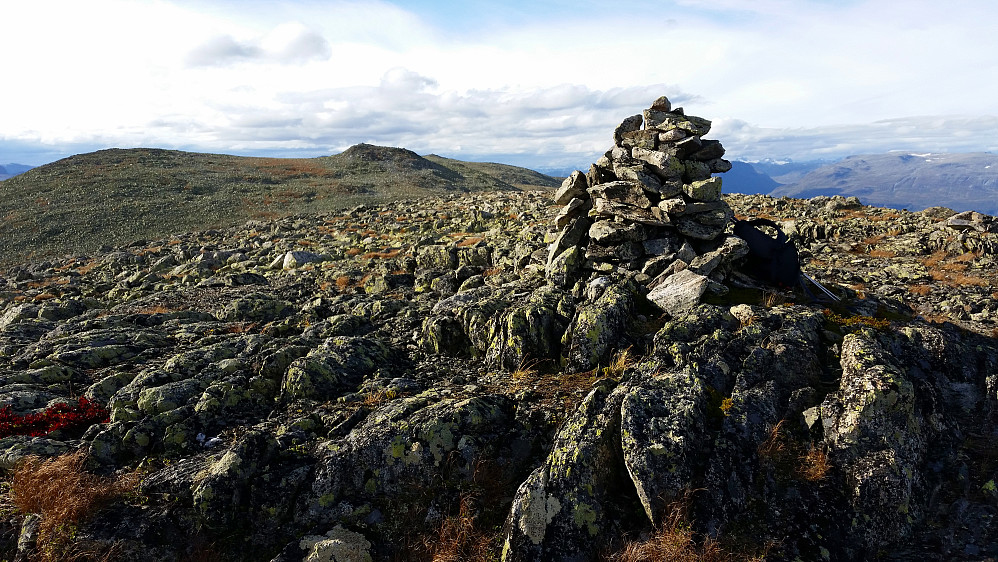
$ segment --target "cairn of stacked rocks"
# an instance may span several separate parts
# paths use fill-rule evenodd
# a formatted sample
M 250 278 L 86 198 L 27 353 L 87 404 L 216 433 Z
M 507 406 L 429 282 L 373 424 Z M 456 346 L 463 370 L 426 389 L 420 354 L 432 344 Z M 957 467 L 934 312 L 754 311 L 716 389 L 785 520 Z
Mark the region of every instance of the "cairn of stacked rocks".
M 730 264 L 748 252 L 746 242 L 724 232 L 734 213 L 721 198 L 721 178 L 711 175 L 731 170 L 720 141 L 703 139 L 712 124 L 706 119 L 685 115 L 682 108 L 672 108 L 670 101 L 663 95 L 641 114 L 628 117 L 613 131 L 614 146 L 585 173 L 575 170 L 555 193 L 556 204 L 564 206 L 553 221 L 557 232 L 549 248 L 546 275 L 552 284 L 566 289 L 595 276 L 622 274 L 651 289 L 648 298 L 666 312 L 677 313 L 694 305 L 707 290 L 724 293 L 727 289 L 721 284 L 730 270 Z

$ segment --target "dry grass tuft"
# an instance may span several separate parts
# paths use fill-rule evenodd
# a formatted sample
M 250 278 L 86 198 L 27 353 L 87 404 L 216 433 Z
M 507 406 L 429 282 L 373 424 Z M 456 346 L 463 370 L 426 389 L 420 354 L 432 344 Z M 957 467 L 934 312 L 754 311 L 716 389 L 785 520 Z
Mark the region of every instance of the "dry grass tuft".
M 782 456 L 787 450 L 787 445 L 782 431 L 782 427 L 785 420 L 780 420 L 771 428 L 769 436 L 758 446 L 758 452 L 760 456 L 768 458 L 777 458 Z
M 150 315 L 153 314 L 168 313 L 174 310 L 166 306 L 161 305 L 157 305 L 153 306 L 146 307 L 136 310 L 136 314 L 146 314 Z
M 759 445 L 758 452 L 760 458 L 772 463 L 775 467 L 787 475 L 797 479 L 809 482 L 817 482 L 823 479 L 832 468 L 825 452 L 821 449 L 812 445 L 808 446 L 806 452 L 803 445 L 793 440 L 784 427 L 784 419 L 773 426 L 768 437 Z
M 230 334 L 249 333 L 255 330 L 259 326 L 259 322 L 232 322 L 225 328 L 225 332 Z
M 939 265 L 939 263 L 946 259 L 948 255 L 946 251 L 941 250 L 935 252 L 925 259 L 921 260 L 925 267 L 930 269 L 934 268 Z
M 375 408 L 400 396 L 397 391 L 392 389 L 380 389 L 376 391 L 368 394 L 364 398 L 363 405 L 371 408 Z
M 862 243 L 871 246 L 877 244 L 883 241 L 885 237 L 885 234 L 879 234 L 874 236 L 869 237 L 862 240 Z
M 458 247 L 469 247 L 474 246 L 478 244 L 483 241 L 483 237 L 470 237 L 462 240 L 455 245 Z
M 498 541 L 498 535 L 484 532 L 478 529 L 474 506 L 476 499 L 473 494 L 465 494 L 460 498 L 458 514 L 444 519 L 438 532 L 433 541 L 426 541 L 424 545 L 430 553 L 432 562 L 487 562 L 497 559 L 494 555 L 495 546 Z
M 134 490 L 138 483 L 138 475 L 133 473 L 116 480 L 100 477 L 83 471 L 87 454 L 82 450 L 47 460 L 32 456 L 26 458 L 17 465 L 11 477 L 10 495 L 12 503 L 22 513 L 38 513 L 41 517 L 38 536 L 38 548 L 42 560 L 62 560 L 70 549 L 73 536 L 78 523 L 93 515 L 109 502 Z
M 614 356 L 609 365 L 597 370 L 601 377 L 619 379 L 627 369 L 634 365 L 634 359 L 631 353 L 630 347 L 622 351 L 618 351 Z
M 538 361 L 528 361 L 524 360 L 517 368 L 517 369 L 510 373 L 513 383 L 512 387 L 514 391 L 521 389 L 523 387 L 536 377 L 538 373 L 537 369 Z
M 802 462 L 800 467 L 799 474 L 804 480 L 811 482 L 816 482 L 822 480 L 832 468 L 824 451 L 815 447 L 811 447 L 805 455 L 800 458 Z
M 930 294 L 932 289 L 931 285 L 921 284 L 917 285 L 913 285 L 908 287 L 909 292 L 913 294 L 922 296 L 926 296 Z
M 887 330 L 890 326 L 890 320 L 860 315 L 856 315 L 845 317 L 841 316 L 829 309 L 824 309 L 823 313 L 828 320 L 833 323 L 838 325 L 843 329 L 849 331 L 862 327 L 868 327 L 880 331 Z
M 388 259 L 396 257 L 400 254 L 401 249 L 385 249 L 384 251 L 372 252 L 366 253 L 360 256 L 363 259 Z
M 761 560 L 763 558 L 736 554 L 725 550 L 719 541 L 710 537 L 698 540 L 689 523 L 688 510 L 690 499 L 688 494 L 673 504 L 668 515 L 653 535 L 646 540 L 629 542 L 622 551 L 611 557 L 612 562 L 655 562 L 664 561 L 687 562 L 719 562 Z
M 763 291 L 762 304 L 765 308 L 772 308 L 787 303 L 787 298 L 782 294 L 777 292 L 767 291 Z

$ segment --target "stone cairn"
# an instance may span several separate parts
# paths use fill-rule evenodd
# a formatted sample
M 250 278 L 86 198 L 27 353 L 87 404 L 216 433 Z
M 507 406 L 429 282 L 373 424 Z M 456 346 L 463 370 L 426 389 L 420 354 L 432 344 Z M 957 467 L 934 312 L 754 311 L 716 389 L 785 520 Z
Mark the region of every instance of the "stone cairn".
M 706 119 L 685 115 L 682 108 L 673 109 L 669 100 L 663 95 L 641 114 L 626 118 L 613 132 L 614 146 L 585 173 L 575 170 L 555 193 L 556 204 L 564 206 L 553 221 L 557 232 L 550 248 L 545 273 L 552 284 L 566 289 L 596 276 L 622 274 L 649 288 L 648 299 L 673 316 L 695 305 L 706 291 L 724 293 L 728 289 L 722 284 L 731 271 L 731 264 L 748 253 L 746 242 L 725 232 L 734 212 L 721 198 L 721 178 L 711 175 L 731 170 L 731 163 L 722 158 L 725 151 L 719 141 L 703 139 L 712 124 Z

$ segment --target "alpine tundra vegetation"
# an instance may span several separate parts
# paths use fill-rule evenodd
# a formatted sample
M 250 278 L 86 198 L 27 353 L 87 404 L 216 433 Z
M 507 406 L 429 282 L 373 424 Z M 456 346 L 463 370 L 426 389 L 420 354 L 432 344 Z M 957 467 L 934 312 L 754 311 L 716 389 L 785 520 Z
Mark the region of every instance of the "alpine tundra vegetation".
M 0 279 L 0 463 L 5 475 L 0 557 L 9 560 L 492 560 L 515 561 L 656 560 L 978 560 L 998 556 L 998 272 L 998 222 L 988 215 L 937 208 L 916 212 L 871 207 L 842 196 L 795 199 L 723 194 L 724 148 L 708 136 L 711 124 L 661 99 L 613 131 L 613 147 L 586 171 L 573 172 L 556 191 L 501 189 L 363 204 L 347 210 L 270 218 L 11 266 Z M 772 219 L 797 244 L 804 270 L 838 299 L 763 283 L 749 264 L 750 246 L 732 233 L 732 218 Z

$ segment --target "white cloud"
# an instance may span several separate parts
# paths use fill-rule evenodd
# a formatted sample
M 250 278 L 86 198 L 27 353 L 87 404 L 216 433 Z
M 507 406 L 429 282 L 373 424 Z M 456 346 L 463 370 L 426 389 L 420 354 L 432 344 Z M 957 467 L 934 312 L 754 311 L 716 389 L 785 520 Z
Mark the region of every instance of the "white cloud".
M 227 34 L 213 36 L 191 50 L 184 59 L 189 66 L 218 66 L 247 61 L 265 62 L 269 61 L 287 64 L 299 64 L 315 60 L 325 60 L 331 56 L 331 48 L 328 42 L 321 34 L 297 22 L 292 22 L 277 26 L 266 35 L 246 41 L 240 41 Z
M 509 21 L 450 20 L 447 6 L 427 3 L 417 12 L 383 1 L 196 2 L 192 0 L 53 0 L 49 2 L 18 2 L 4 8 L 9 24 L 0 35 L 0 52 L 9 54 L 3 68 L 15 86 L 0 89 L 0 138 L 21 142 L 138 144 L 229 152 L 272 150 L 322 154 L 364 141 L 455 155 L 523 155 L 541 165 L 575 159 L 585 165 L 606 148 L 613 126 L 666 93 L 692 113 L 715 120 L 715 133 L 734 158 L 819 156 L 900 148 L 924 151 L 995 149 L 994 115 L 998 115 L 998 35 L 991 30 L 998 8 L 990 1 L 956 0 L 943 9 L 936 1 L 912 0 L 901 4 L 867 0 L 832 2 L 777 0 L 676 0 L 671 3 L 630 0 L 613 5 L 585 0 L 570 4 L 509 4 Z M 968 118 L 926 118 L 922 115 L 964 115 Z M 508 8 L 506 4 L 487 12 L 494 17 Z
M 238 60 L 253 59 L 262 56 L 262 49 L 252 44 L 245 44 L 239 42 L 229 35 L 219 35 L 209 39 L 189 52 L 185 61 L 192 66 L 212 66 L 226 64 Z
M 849 155 L 895 151 L 960 152 L 998 152 L 998 116 L 919 116 L 882 120 L 874 122 L 803 128 L 766 128 L 754 126 L 740 120 L 723 119 L 714 122 L 712 137 L 722 138 L 729 158 L 752 161 L 772 158 L 776 154 L 796 160 L 838 159 Z

